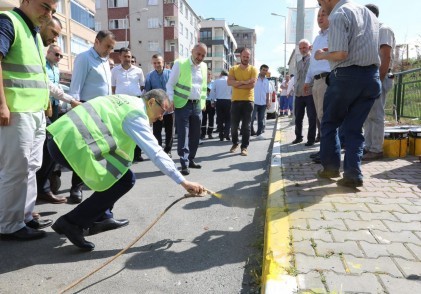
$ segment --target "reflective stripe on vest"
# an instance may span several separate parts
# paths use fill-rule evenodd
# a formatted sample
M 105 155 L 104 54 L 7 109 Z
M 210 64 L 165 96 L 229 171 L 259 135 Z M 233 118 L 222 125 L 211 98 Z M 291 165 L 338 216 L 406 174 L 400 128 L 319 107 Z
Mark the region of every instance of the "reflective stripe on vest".
M 6 102 L 10 112 L 37 112 L 47 108 L 49 99 L 48 81 L 48 77 L 46 73 L 46 63 L 44 53 L 43 43 L 39 33 L 35 34 L 35 39 L 27 24 L 17 12 L 13 11 L 5 11 L 0 13 L 6 15 L 11 21 L 13 25 L 15 38 L 11 44 L 8 52 L 1 62 L 3 79 L 4 93 L 6 98 Z

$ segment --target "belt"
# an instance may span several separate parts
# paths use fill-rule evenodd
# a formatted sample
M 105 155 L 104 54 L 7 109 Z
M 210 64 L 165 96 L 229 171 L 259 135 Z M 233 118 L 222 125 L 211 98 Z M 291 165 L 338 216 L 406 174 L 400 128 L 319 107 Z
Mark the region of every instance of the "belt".
M 188 102 L 190 102 L 194 104 L 198 103 L 199 101 L 200 103 L 200 99 L 188 99 Z
M 328 72 L 324 72 L 319 74 L 318 74 L 314 76 L 314 79 L 318 80 L 325 77 L 329 75 L 329 74 Z

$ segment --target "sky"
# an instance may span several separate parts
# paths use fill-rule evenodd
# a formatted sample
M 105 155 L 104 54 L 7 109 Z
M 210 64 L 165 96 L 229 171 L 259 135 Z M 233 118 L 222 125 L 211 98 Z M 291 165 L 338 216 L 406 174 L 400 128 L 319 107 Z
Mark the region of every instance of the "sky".
M 284 20 L 282 17 L 270 15 L 273 13 L 288 16 L 288 7 L 296 7 L 296 0 L 263 0 L 259 1 L 243 0 L 186 0 L 197 15 L 206 18 L 212 17 L 226 20 L 229 25 L 233 23 L 256 30 L 257 37 L 256 48 L 256 67 L 266 63 L 274 76 L 278 76 L 277 68 L 283 66 L 284 62 Z M 370 3 L 377 5 L 380 11 L 379 20 L 391 27 L 395 34 L 396 44 L 416 43 L 421 46 L 421 26 L 419 21 L 421 9 L 421 1 L 415 0 L 355 0 L 353 1 L 363 5 Z M 306 7 L 318 7 L 317 0 L 306 0 Z M 287 44 L 287 62 L 295 46 Z M 410 48 L 410 55 L 415 55 L 415 47 Z

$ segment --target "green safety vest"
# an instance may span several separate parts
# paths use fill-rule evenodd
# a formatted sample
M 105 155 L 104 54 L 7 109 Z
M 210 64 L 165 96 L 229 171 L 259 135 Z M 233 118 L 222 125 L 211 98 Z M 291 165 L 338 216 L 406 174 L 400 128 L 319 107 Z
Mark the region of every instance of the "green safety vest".
M 185 106 L 189 97 L 191 93 L 192 81 L 192 76 L 190 58 L 188 58 L 183 60 L 179 60 L 180 71 L 180 75 L 177 83 L 174 88 L 174 95 L 173 99 L 175 108 L 181 108 Z M 201 108 L 204 108 L 206 104 L 207 82 L 207 68 L 206 64 L 202 62 L 201 64 L 202 78 L 202 89 L 200 99 L 201 97 Z
M 43 49 L 43 42 L 38 32 L 37 37 L 37 44 L 35 44 L 33 36 L 30 30 L 25 22 L 18 13 L 11 11 L 0 12 L 1 13 L 7 15 L 12 21 L 14 28 L 15 38 L 8 53 L 3 59 L 1 63 L 3 78 L 3 83 L 7 106 L 11 112 L 37 112 L 48 107 L 49 94 L 48 85 L 48 77 L 46 73 L 46 62 Z
M 54 141 L 72 168 L 89 188 L 95 191 L 103 191 L 108 189 L 124 175 L 130 167 L 133 160 L 135 143 L 131 137 L 123 130 L 123 120 L 129 116 L 141 116 L 148 120 L 143 100 L 136 97 L 125 95 L 112 95 L 98 97 L 76 107 L 46 128 L 52 135 Z

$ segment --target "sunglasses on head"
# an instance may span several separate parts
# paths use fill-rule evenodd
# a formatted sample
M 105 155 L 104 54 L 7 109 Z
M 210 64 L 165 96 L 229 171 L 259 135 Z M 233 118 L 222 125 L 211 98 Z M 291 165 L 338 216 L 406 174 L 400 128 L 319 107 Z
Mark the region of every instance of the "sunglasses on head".
M 54 54 L 56 57 L 63 58 L 63 55 L 59 53 L 57 53 Z

